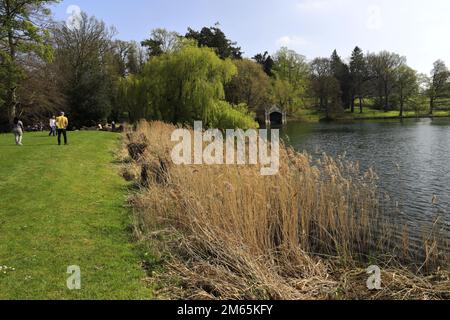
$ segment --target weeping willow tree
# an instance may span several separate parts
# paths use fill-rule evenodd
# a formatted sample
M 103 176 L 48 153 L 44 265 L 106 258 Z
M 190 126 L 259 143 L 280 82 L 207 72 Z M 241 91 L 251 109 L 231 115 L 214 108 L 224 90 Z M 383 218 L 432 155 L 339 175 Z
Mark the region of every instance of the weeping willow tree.
M 214 104 L 209 121 L 208 125 L 213 128 L 231 129 L 235 129 L 237 128 L 241 129 L 258 128 L 258 124 L 254 120 L 256 117 L 256 113 L 250 112 L 247 105 L 245 104 L 232 105 L 225 101 L 219 101 Z
M 253 115 L 241 106 L 233 106 L 224 101 L 225 97 L 224 85 L 230 81 L 237 71 L 231 60 L 221 60 L 211 48 L 200 48 L 190 45 L 185 45 L 179 50 L 152 58 L 145 66 L 141 74 L 123 80 L 120 87 L 120 94 L 123 99 L 122 103 L 129 113 L 132 121 L 140 119 L 162 120 L 174 123 L 184 123 L 191 124 L 195 120 L 201 120 L 207 125 L 212 127 L 224 123 L 238 127 L 257 127 Z
M 132 123 L 139 121 L 141 119 L 149 119 L 152 112 L 148 99 L 148 94 L 143 81 L 138 76 L 132 75 L 127 78 L 120 78 L 118 88 L 118 94 L 116 100 L 118 103 L 121 112 L 127 112 Z M 162 119 L 156 118 L 154 120 L 160 120 Z

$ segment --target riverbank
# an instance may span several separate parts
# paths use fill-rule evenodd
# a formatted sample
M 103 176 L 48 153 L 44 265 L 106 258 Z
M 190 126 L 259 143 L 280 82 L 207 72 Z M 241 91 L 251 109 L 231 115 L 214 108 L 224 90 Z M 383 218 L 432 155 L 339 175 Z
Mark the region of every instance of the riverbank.
M 418 260 L 407 241 L 397 241 L 392 235 L 402 227 L 381 218 L 377 177 L 373 171 L 362 172 L 353 164 L 327 157 L 319 159 L 282 148 L 280 174 L 273 177 L 262 177 L 258 166 L 177 166 L 172 164 L 170 153 L 173 147 L 170 137 L 176 127 L 160 123 L 141 123 L 136 132 L 127 133 L 123 153 L 123 175 L 141 188 L 131 196 L 136 221 L 135 230 L 142 245 L 155 257 L 159 257 L 156 262 L 164 270 L 153 273 L 153 283 L 159 288 L 158 293 L 162 297 L 196 299 L 449 299 L 450 273 L 447 257 L 438 234 L 427 234 L 422 247 L 424 260 Z M 370 291 L 367 286 L 367 267 L 377 265 L 381 269 L 382 290 Z
M 354 114 L 348 111 L 336 116 L 331 120 L 326 120 L 340 122 L 344 121 L 385 120 L 393 120 L 416 119 L 429 119 L 450 118 L 450 111 L 437 111 L 432 115 L 425 113 L 417 113 L 413 111 L 405 111 L 402 117 L 399 115 L 399 111 L 389 111 L 387 112 L 364 107 L 363 114 L 356 110 Z M 299 110 L 293 117 L 289 118 L 289 121 L 293 121 L 309 123 L 315 123 L 324 121 L 325 115 L 322 113 L 311 110 Z
M 70 145 L 58 147 L 55 138 L 48 137 L 46 133 L 25 133 L 23 147 L 15 147 L 13 135 L 0 135 L 0 264 L 0 299 L 146 299 L 153 298 L 153 290 L 146 285 L 146 274 L 141 265 L 140 252 L 133 243 L 130 228 L 132 222 L 126 200 L 128 185 L 118 174 L 118 166 L 113 162 L 120 143 L 120 135 L 106 132 L 69 132 Z M 69 290 L 67 286 L 67 267 L 77 265 L 81 270 L 81 290 Z
M 444 111 L 436 112 L 432 115 L 428 114 L 418 114 L 414 112 L 404 112 L 404 116 L 400 116 L 398 111 L 385 112 L 381 111 L 373 110 L 368 111 L 370 112 L 360 113 L 347 113 L 342 116 L 338 116 L 335 121 L 362 120 L 393 120 L 416 119 L 429 119 L 450 118 L 450 112 Z

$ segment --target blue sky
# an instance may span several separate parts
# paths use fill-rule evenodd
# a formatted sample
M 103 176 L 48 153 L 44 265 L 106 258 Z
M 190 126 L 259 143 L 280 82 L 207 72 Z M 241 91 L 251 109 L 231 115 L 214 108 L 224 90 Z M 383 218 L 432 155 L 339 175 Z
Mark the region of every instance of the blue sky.
M 407 56 L 409 64 L 420 72 L 429 73 L 435 60 L 442 59 L 450 65 L 450 0 L 258 0 L 74 0 L 64 0 L 53 10 L 57 19 L 64 20 L 68 17 L 67 8 L 71 5 L 76 5 L 89 14 L 101 19 L 118 30 L 118 38 L 139 41 L 147 37 L 152 29 L 160 27 L 184 34 L 188 27 L 199 29 L 204 26 L 212 26 L 218 21 L 229 38 L 239 43 L 248 58 L 257 53 L 267 51 L 273 53 L 281 46 L 286 46 L 304 55 L 309 59 L 319 56 L 329 56 L 335 47 L 341 56 L 348 57 L 356 44 L 366 51 L 379 51 L 385 49 Z

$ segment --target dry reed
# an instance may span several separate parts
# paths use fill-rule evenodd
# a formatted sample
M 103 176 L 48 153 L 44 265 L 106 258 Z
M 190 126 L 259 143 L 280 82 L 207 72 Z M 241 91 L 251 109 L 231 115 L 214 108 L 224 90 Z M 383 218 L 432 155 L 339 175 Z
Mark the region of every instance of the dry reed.
M 178 127 L 158 122 L 141 122 L 136 130 L 125 135 L 124 150 L 138 150 L 138 154 L 129 155 L 135 160 L 126 163 L 123 170 L 128 179 L 134 179 L 142 188 L 131 197 L 135 213 L 137 237 L 164 255 L 165 271 L 153 277 L 161 285 L 161 295 L 168 297 L 200 299 L 448 299 L 450 288 L 447 242 L 435 234 L 424 243 L 421 262 L 411 251 L 407 233 L 385 214 L 386 208 L 377 187 L 377 175 L 372 171 L 361 173 L 358 166 L 339 158 L 335 160 L 325 155 L 317 160 L 305 153 L 301 154 L 285 147 L 281 149 L 280 170 L 278 176 L 262 177 L 257 166 L 174 166 L 169 157 L 174 144 L 170 140 L 171 133 Z M 366 286 L 367 276 L 365 269 L 371 264 L 378 264 L 382 270 L 383 290 L 370 292 Z

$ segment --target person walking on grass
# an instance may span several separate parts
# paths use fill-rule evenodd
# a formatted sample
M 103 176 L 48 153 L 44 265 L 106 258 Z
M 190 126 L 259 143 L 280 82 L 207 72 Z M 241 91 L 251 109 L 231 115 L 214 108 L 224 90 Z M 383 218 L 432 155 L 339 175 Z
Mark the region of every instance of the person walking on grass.
M 13 123 L 13 132 L 15 136 L 15 139 L 16 145 L 20 146 L 24 145 L 22 143 L 24 128 L 23 122 L 21 121 L 16 117 L 15 116 Z
M 64 144 L 66 145 L 68 144 L 67 135 L 67 130 L 69 122 L 67 117 L 65 117 L 65 113 L 63 112 L 62 111 L 60 116 L 56 118 L 56 122 L 58 137 L 58 145 L 61 145 L 61 135 L 65 136 L 64 137 Z
M 56 117 L 54 116 L 50 119 L 49 126 L 50 124 L 50 129 L 49 136 L 56 136 Z

